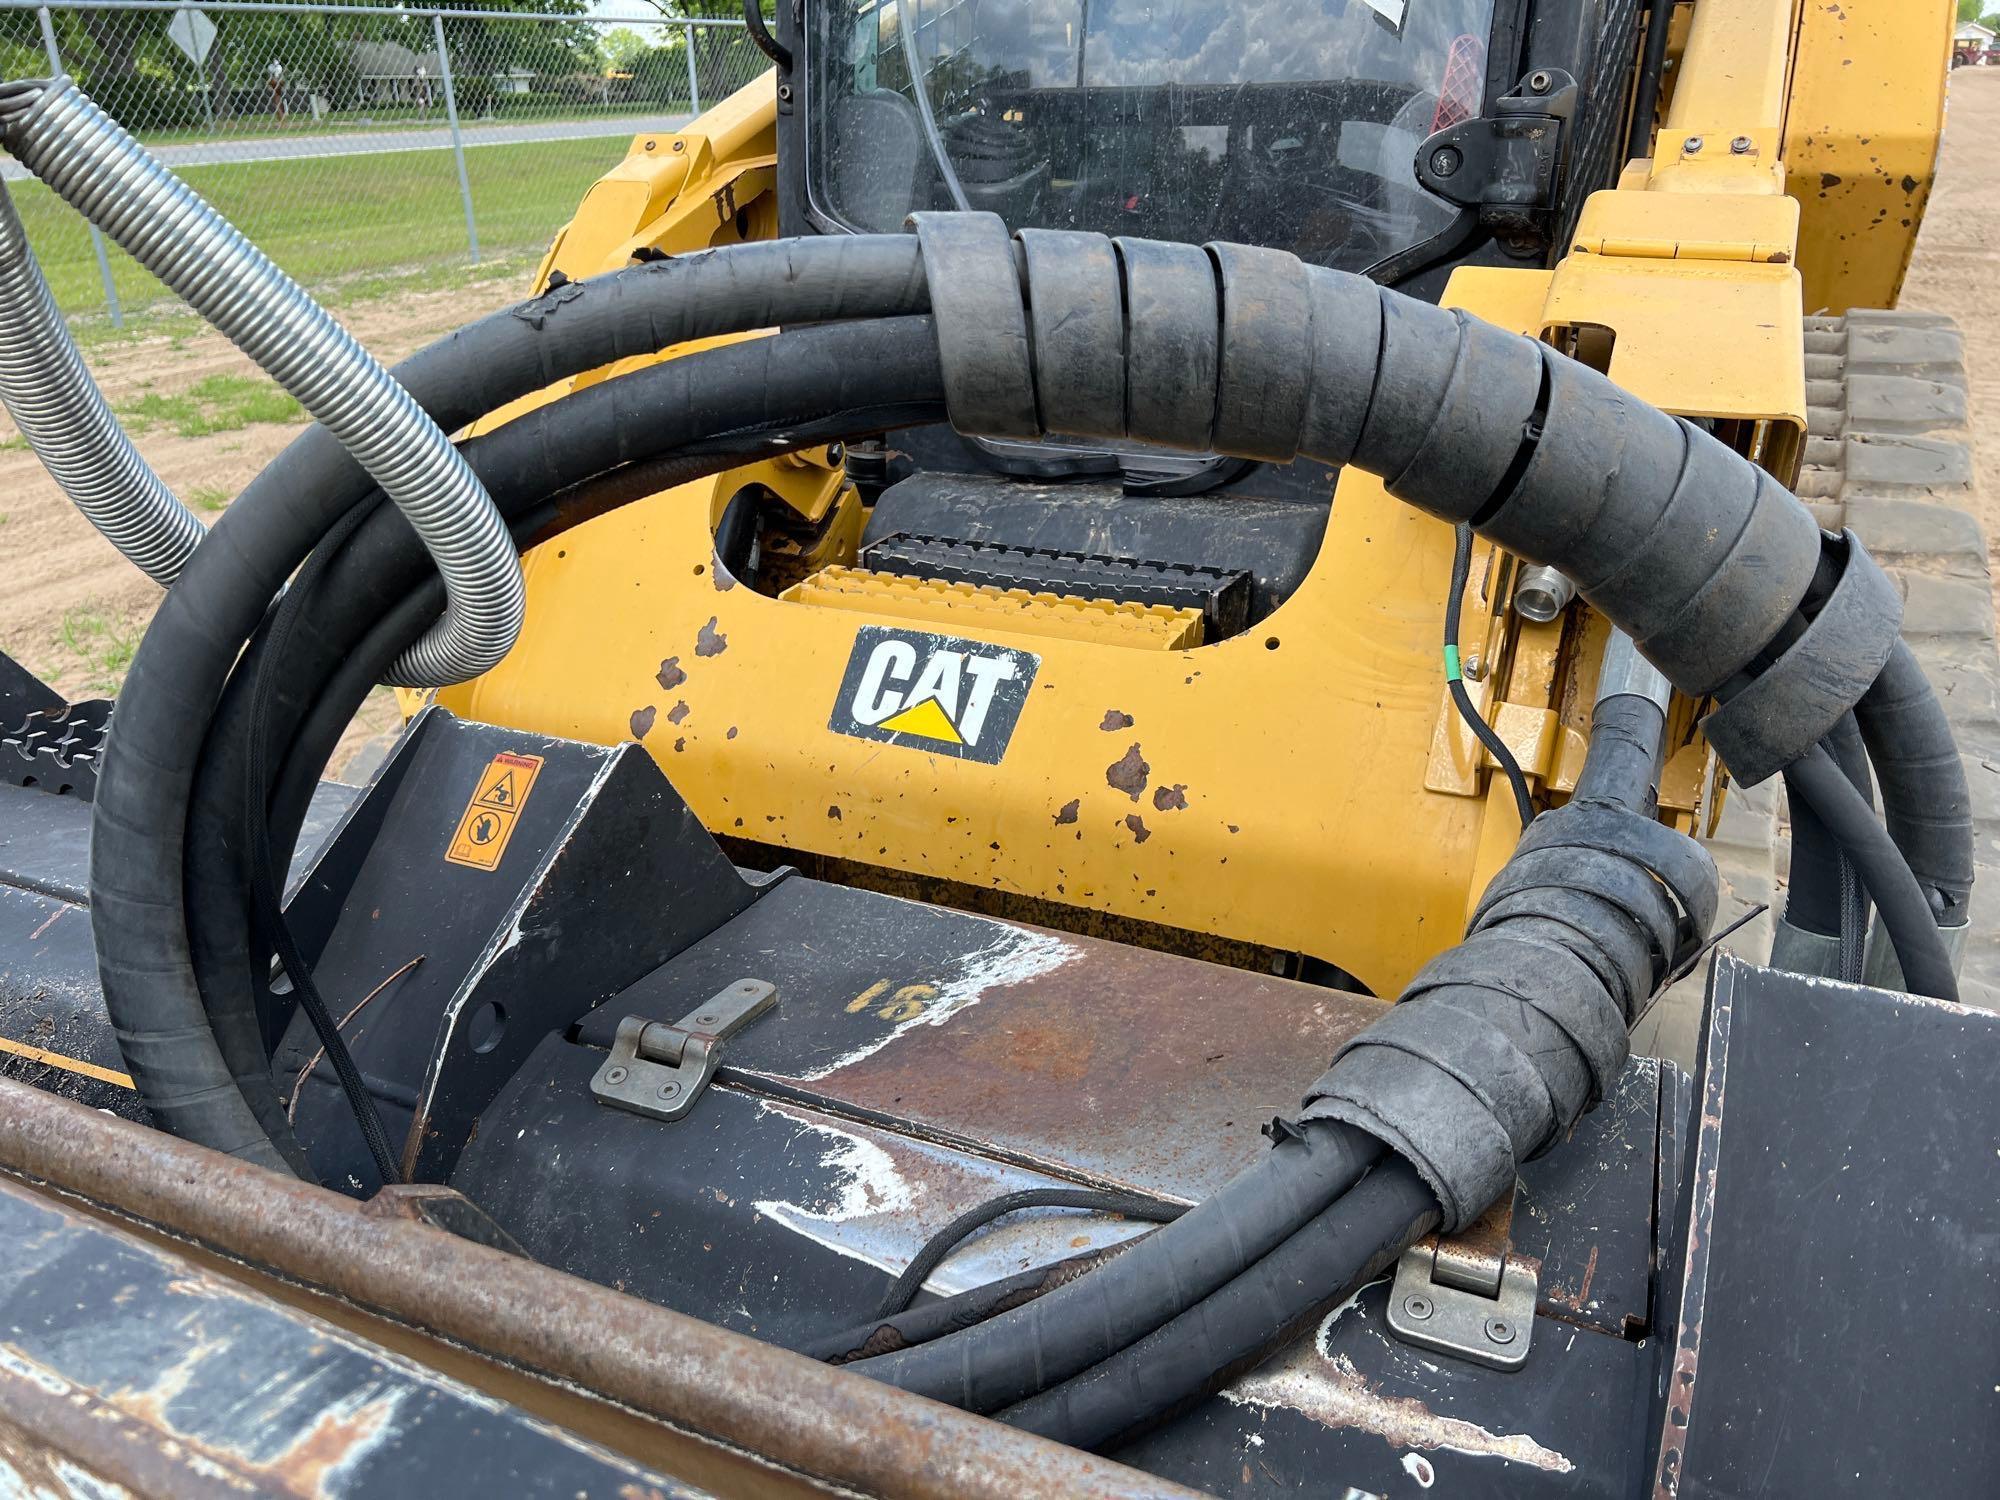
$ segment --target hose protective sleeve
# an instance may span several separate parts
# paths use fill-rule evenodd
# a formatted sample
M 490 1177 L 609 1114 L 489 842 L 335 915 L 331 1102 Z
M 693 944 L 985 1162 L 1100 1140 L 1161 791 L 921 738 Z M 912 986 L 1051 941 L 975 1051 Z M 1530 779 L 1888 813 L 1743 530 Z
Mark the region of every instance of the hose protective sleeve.
M 1108 258 L 1095 235 L 1029 232 L 1017 259 L 997 215 L 913 215 L 933 297 L 948 408 L 961 432 L 1032 437 L 1045 427 L 1080 437 L 1138 441 L 1280 462 L 1301 455 L 1382 475 L 1391 494 L 1453 523 L 1466 522 L 1529 561 L 1559 568 L 1685 693 L 1713 693 L 1763 653 L 1805 599 L 1820 561 L 1821 535 L 1808 510 L 1766 474 L 1705 432 L 1621 392 L 1606 378 L 1535 341 L 1277 251 L 1214 243 L 1203 250 L 1120 239 Z M 1123 351 L 1123 411 L 1107 400 L 1080 399 L 1086 360 L 1070 328 L 1096 329 L 1087 367 L 1097 381 L 1109 350 Z
M 1464 1226 L 1511 1186 L 1518 1163 L 1546 1151 L 1611 1087 L 1627 1055 L 1628 1028 L 1674 965 L 1705 935 L 1717 901 L 1717 875 L 1705 850 L 1646 815 L 1607 802 L 1576 801 L 1536 819 L 1515 856 L 1489 886 L 1464 941 L 1424 966 L 1391 1011 L 1348 1042 L 1307 1095 L 1305 1117 L 1344 1120 L 1376 1136 L 1413 1164 L 1440 1201 L 1447 1230 Z M 1645 963 L 1633 964 L 1633 935 L 1644 936 Z
M 1879 568 L 1850 529 L 1826 546 L 1827 559 L 1840 569 L 1833 588 L 1807 626 L 1775 660 L 1706 718 L 1703 731 L 1738 783 L 1752 786 L 1781 771 L 1831 734 L 1849 710 L 1864 701 L 1898 645 L 1903 602 L 1894 582 Z M 1931 698 L 1926 682 L 1921 695 Z

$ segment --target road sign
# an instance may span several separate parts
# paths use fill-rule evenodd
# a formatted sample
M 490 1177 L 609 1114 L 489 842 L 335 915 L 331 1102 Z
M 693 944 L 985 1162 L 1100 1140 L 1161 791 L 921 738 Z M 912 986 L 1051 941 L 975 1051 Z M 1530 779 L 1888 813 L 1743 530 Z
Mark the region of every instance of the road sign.
M 199 9 L 183 9 L 176 12 L 168 24 L 167 33 L 172 43 L 198 66 L 204 65 L 216 35 L 216 25 Z

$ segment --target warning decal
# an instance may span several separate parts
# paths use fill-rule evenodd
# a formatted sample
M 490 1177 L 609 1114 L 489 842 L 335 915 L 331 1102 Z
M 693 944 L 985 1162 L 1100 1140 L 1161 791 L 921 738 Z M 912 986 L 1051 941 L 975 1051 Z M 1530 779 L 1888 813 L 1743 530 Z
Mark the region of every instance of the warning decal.
M 496 869 L 505 851 L 520 812 L 544 763 L 541 757 L 500 752 L 484 767 L 445 856 L 448 862 L 488 871 Z

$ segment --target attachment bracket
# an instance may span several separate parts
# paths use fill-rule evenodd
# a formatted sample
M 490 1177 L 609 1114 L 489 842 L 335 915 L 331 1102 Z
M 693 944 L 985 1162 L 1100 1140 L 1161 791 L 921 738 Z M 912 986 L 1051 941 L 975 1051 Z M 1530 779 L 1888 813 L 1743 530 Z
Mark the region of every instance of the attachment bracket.
M 1533 1335 L 1540 1265 L 1534 1259 L 1511 1254 L 1511 1222 L 1514 1194 L 1509 1192 L 1463 1233 L 1455 1236 L 1430 1235 L 1411 1246 L 1399 1260 L 1388 1304 L 1389 1329 L 1405 1342 L 1506 1372 L 1524 1366 Z
M 591 1095 L 601 1103 L 668 1122 L 685 1117 L 720 1065 L 719 1045 L 776 1004 L 777 988 L 768 982 L 746 978 L 730 985 L 673 1025 L 631 1015 L 620 1021 L 608 1056 L 591 1081 Z

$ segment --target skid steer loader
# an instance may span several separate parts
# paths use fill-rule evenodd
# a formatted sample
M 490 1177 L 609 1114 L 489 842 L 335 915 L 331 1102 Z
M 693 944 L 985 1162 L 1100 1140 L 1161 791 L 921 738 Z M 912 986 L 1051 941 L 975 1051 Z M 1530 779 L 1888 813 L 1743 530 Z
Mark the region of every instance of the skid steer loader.
M 0 193 L 0 395 L 83 513 L 167 590 L 116 703 L 67 703 L 11 661 L 0 672 L 0 1480 L 31 1494 L 1689 1495 L 1990 1494 L 2000 1456 L 1995 942 L 1970 900 L 1988 851 L 1997 663 L 1950 324 L 1892 311 L 1936 154 L 1950 12 L 1880 0 L 793 1 L 743 21 L 772 71 L 682 129 L 640 135 L 556 237 L 529 297 L 388 370 L 64 77 L 0 82 L 0 143 L 267 368 L 317 420 L 206 533 L 123 435 L 84 368 Z M 386 680 L 411 716 L 360 787 L 321 778 L 356 705 Z

